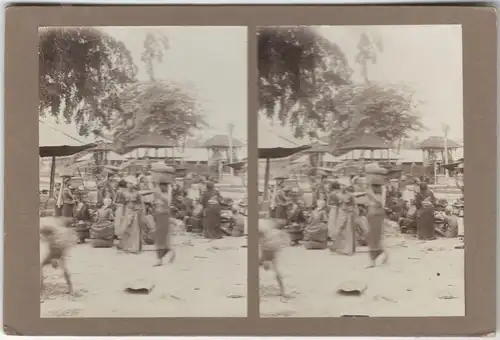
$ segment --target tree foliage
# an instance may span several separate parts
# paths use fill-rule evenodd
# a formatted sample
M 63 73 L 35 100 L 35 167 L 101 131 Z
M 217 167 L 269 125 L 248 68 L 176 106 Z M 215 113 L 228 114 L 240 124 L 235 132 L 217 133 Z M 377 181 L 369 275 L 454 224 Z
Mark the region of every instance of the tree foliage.
M 295 136 L 302 136 L 322 126 L 322 115 L 317 113 L 322 111 L 329 101 L 325 96 L 332 95 L 335 87 L 342 85 L 349 84 L 352 71 L 349 67 L 345 56 L 338 46 L 323 37 L 310 27 L 295 26 L 279 28 L 273 27 L 258 28 L 258 39 L 259 96 L 261 112 L 271 118 L 275 117 L 285 125 L 288 124 L 294 127 Z
M 39 36 L 39 108 L 40 116 L 50 115 L 67 123 L 74 123 L 78 128 L 80 135 L 88 135 L 90 131 L 98 130 L 102 128 L 110 128 L 110 115 L 121 110 L 120 95 L 128 86 L 136 81 L 137 66 L 125 44 L 112 36 L 97 28 L 85 28 L 81 27 L 67 28 L 50 27 L 41 29 Z M 149 74 L 153 79 L 153 62 L 162 60 L 164 51 L 168 48 L 167 38 L 155 32 L 146 34 L 144 42 L 144 52 L 141 59 L 145 63 Z
M 372 133 L 391 143 L 406 136 L 411 132 L 419 130 L 423 127 L 417 111 L 417 103 L 414 99 L 412 88 L 401 85 L 392 85 L 372 84 L 367 81 L 363 84 L 357 84 L 350 80 L 353 72 L 339 46 L 325 39 L 312 28 L 300 27 L 289 27 L 285 28 L 263 28 L 258 31 L 260 108 L 263 115 L 278 120 L 281 124 L 290 126 L 297 138 L 308 136 L 318 138 L 323 131 L 330 135 L 333 144 L 340 145 L 363 133 Z M 361 33 L 355 62 L 364 65 L 377 62 L 377 53 L 383 51 L 382 41 L 377 37 Z M 367 80 L 366 68 L 363 77 Z
M 75 122 L 81 135 L 87 135 L 90 129 L 103 125 L 109 127 L 109 112 L 119 109 L 118 97 L 121 90 L 128 84 L 135 80 L 137 69 L 128 50 L 123 43 L 95 28 L 47 28 L 41 30 L 39 36 L 39 109 L 41 117 L 49 114 L 58 119 L 62 119 L 67 123 Z
M 334 145 L 339 146 L 363 134 L 373 134 L 388 142 L 392 142 L 408 137 L 411 132 L 422 130 L 423 126 L 417 109 L 419 103 L 414 98 L 414 90 L 401 84 L 395 85 L 356 84 L 341 87 L 334 98 L 335 104 L 333 111 L 329 116 L 328 129 Z
M 114 115 L 112 122 L 113 137 L 117 143 L 123 145 L 139 136 L 153 132 L 168 136 L 173 139 L 180 139 L 188 136 L 195 130 L 206 126 L 195 98 L 179 85 L 163 81 L 153 81 L 151 82 L 139 82 L 131 85 L 120 95 L 121 111 Z

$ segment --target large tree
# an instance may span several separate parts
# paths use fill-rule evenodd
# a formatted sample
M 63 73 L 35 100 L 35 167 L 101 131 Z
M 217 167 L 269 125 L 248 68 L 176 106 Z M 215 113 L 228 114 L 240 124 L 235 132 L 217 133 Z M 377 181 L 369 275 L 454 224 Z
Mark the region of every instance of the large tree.
M 113 139 L 120 145 L 124 145 L 138 136 L 153 132 L 167 136 L 173 140 L 183 139 L 189 136 L 196 130 L 205 126 L 203 116 L 195 98 L 180 85 L 164 81 L 149 81 L 147 82 L 138 82 L 131 85 L 120 95 L 121 110 L 113 115 L 111 126 L 113 131 Z
M 336 87 L 350 83 L 352 71 L 342 50 L 335 44 L 321 36 L 314 28 L 299 26 L 291 27 L 266 27 L 258 29 L 258 58 L 260 111 L 269 118 L 276 118 L 284 125 L 292 126 L 297 137 L 313 134 L 324 126 L 322 111 L 328 106 Z
M 39 108 L 40 116 L 50 115 L 67 123 L 73 123 L 78 127 L 80 135 L 87 135 L 92 131 L 110 127 L 110 116 L 113 112 L 120 111 L 120 95 L 126 87 L 136 81 L 137 66 L 125 44 L 98 28 L 62 28 L 40 28 L 39 39 Z M 162 59 L 163 53 L 168 47 L 167 38 L 155 32 L 146 34 L 144 42 L 144 51 L 142 58 L 151 77 L 153 61 Z
M 413 89 L 402 84 L 392 85 L 364 84 L 355 84 L 344 86 L 339 89 L 334 99 L 335 105 L 333 110 L 328 116 L 328 128 L 332 144 L 340 147 L 344 143 L 363 134 L 373 134 L 389 142 L 395 142 L 407 137 L 412 132 L 421 130 L 423 126 L 418 110 L 419 103 L 415 98 Z

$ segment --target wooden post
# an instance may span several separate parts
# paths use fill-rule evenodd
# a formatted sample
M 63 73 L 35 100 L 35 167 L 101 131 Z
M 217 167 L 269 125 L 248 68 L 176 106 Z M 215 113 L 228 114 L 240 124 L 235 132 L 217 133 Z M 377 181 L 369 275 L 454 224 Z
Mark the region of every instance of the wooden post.
M 228 130 L 229 134 L 228 135 L 229 163 L 233 163 L 233 138 L 234 124 L 230 123 L 228 125 Z M 234 169 L 232 168 L 230 168 L 230 172 L 231 176 L 234 176 Z
M 56 162 L 56 158 L 54 155 L 51 160 L 50 180 L 49 183 L 49 198 L 50 198 L 54 197 L 54 187 Z
M 268 158 L 266 158 L 265 172 L 264 185 L 263 200 L 264 202 L 267 201 L 268 195 L 268 191 L 270 172 L 270 159 Z

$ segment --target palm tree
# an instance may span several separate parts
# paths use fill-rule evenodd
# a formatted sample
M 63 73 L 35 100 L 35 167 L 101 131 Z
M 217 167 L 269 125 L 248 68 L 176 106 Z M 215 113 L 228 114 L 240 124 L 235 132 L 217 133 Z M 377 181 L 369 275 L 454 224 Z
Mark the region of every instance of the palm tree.
M 369 83 L 368 70 L 368 63 L 376 64 L 377 60 L 378 52 L 383 52 L 383 47 L 381 38 L 373 34 L 364 32 L 361 33 L 357 48 L 358 48 L 358 53 L 356 57 L 356 63 L 361 64 L 361 73 L 365 83 Z

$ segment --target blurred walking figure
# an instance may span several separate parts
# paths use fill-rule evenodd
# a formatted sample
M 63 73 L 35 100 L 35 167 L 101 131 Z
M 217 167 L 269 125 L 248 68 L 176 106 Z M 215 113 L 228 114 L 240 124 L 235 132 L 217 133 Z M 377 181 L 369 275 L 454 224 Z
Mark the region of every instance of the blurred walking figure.
M 60 268 L 62 272 L 67 285 L 69 294 L 73 294 L 73 287 L 70 272 L 67 265 L 67 256 L 70 248 L 77 244 L 77 238 L 72 229 L 66 227 L 72 220 L 59 217 L 42 217 L 40 221 L 40 288 L 42 293 L 44 286 L 44 275 L 43 270 L 45 266 L 50 265 L 55 269 Z
M 260 264 L 267 272 L 270 268 L 274 272 L 276 280 L 278 284 L 281 296 L 286 298 L 283 277 L 279 269 L 278 262 L 278 258 L 281 248 L 287 243 L 285 239 L 286 234 L 276 228 L 276 222 L 270 219 L 260 219 L 258 227 L 259 233 L 260 259 Z

